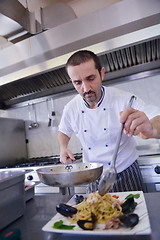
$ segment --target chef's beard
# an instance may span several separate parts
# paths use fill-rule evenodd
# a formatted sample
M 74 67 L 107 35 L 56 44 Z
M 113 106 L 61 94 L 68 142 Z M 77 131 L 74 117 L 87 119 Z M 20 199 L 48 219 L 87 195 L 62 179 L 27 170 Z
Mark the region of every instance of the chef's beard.
M 90 90 L 90 91 L 84 93 L 83 95 L 83 99 L 87 102 L 94 102 L 97 98 L 97 96 L 95 92 Z M 92 94 L 92 96 L 90 96 L 86 97 L 87 94 Z

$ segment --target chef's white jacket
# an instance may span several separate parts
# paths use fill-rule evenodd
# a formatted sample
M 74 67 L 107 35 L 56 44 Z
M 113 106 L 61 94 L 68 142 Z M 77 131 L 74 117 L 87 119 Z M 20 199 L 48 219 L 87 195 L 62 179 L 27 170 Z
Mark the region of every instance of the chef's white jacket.
M 83 162 L 95 162 L 102 163 L 106 169 L 111 163 L 112 158 L 118 132 L 120 128 L 120 112 L 124 110 L 127 106 L 131 97 L 134 94 L 127 92 L 111 87 L 102 87 L 103 95 L 101 99 L 96 108 L 92 109 L 88 108 L 82 97 L 78 94 L 64 107 L 63 114 L 59 126 L 59 131 L 65 134 L 70 138 L 73 132 L 74 132 L 79 139 L 82 145 L 83 149 Z M 129 167 L 137 158 L 138 154 L 136 149 L 136 145 L 133 137 L 129 137 L 123 133 L 122 137 L 116 162 L 116 168 L 118 173 Z M 134 108 L 144 112 L 150 119 L 157 115 L 160 115 L 158 107 L 146 105 L 141 99 L 137 97 L 132 106 Z

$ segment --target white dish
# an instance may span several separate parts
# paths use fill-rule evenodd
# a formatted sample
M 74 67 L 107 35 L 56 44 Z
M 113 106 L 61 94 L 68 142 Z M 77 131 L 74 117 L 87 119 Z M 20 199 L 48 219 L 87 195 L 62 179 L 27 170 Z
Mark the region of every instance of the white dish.
M 103 230 L 104 228 L 104 224 L 97 224 L 96 228 L 92 231 L 85 231 L 75 224 L 70 224 L 70 223 L 67 217 L 65 217 L 58 213 L 41 229 L 46 232 L 59 233 L 77 234 L 90 235 L 147 235 L 151 234 L 151 231 L 149 219 L 147 208 L 143 192 L 139 191 L 134 191 L 130 192 L 123 192 L 113 193 L 110 195 L 115 195 L 115 194 L 119 196 L 119 200 L 124 200 L 126 196 L 130 194 L 131 193 L 135 194 L 139 193 L 141 197 L 135 200 L 138 203 L 134 212 L 134 213 L 138 214 L 139 218 L 139 222 L 135 227 L 131 229 L 131 228 L 120 227 L 120 228 L 115 230 L 113 229 L 107 230 Z M 76 227 L 72 230 L 65 230 L 55 229 L 52 227 L 56 221 L 60 221 L 58 220 L 63 220 L 63 223 L 69 225 L 76 225 Z M 75 201 L 73 196 L 67 204 L 70 205 L 75 205 Z

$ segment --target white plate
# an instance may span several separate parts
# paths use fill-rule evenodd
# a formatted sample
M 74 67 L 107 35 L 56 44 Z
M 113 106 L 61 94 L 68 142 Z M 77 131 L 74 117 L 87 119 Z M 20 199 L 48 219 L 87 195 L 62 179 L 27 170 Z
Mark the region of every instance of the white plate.
M 119 200 L 124 200 L 126 196 L 130 194 L 131 193 L 135 194 L 139 193 L 140 194 L 140 198 L 134 200 L 138 203 L 134 212 L 135 213 L 139 215 L 139 222 L 135 227 L 131 229 L 131 228 L 120 227 L 120 228 L 115 230 L 113 229 L 107 230 L 103 230 L 104 228 L 104 224 L 97 224 L 96 228 L 92 231 L 85 231 L 75 224 L 70 224 L 70 223 L 67 217 L 65 217 L 58 213 L 41 229 L 46 232 L 75 234 L 94 235 L 147 235 L 151 234 L 150 222 L 149 221 L 148 213 L 144 196 L 143 192 L 139 191 L 133 191 L 131 192 L 123 192 L 113 193 L 110 195 L 115 195 L 115 194 L 119 196 Z M 63 220 L 63 223 L 69 225 L 76 225 L 75 229 L 69 230 L 65 230 L 55 229 L 52 227 L 56 221 L 60 221 L 58 220 Z M 75 205 L 75 201 L 73 196 L 67 204 L 70 205 Z

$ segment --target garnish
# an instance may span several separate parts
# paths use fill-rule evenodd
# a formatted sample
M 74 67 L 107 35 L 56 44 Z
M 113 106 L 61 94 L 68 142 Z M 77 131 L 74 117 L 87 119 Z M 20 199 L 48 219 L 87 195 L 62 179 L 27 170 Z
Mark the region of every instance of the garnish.
M 118 199 L 120 197 L 117 195 L 112 195 L 112 197 Z
M 56 222 L 55 222 L 53 226 L 53 228 L 58 229 L 72 230 L 75 226 L 76 225 L 67 225 L 63 224 L 63 221 L 61 220 Z
M 140 194 L 129 194 L 128 197 L 127 195 L 125 199 L 132 198 L 138 199 L 140 196 Z

